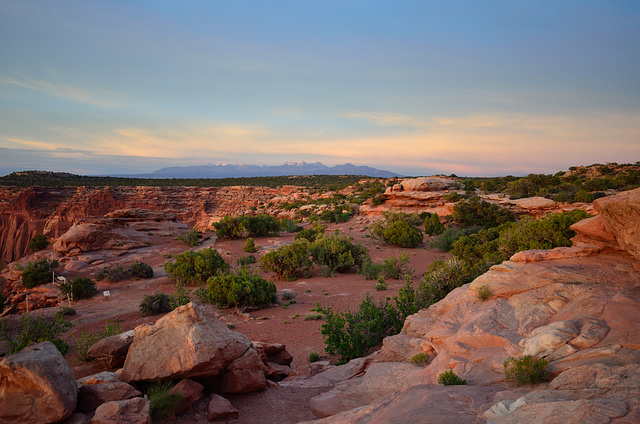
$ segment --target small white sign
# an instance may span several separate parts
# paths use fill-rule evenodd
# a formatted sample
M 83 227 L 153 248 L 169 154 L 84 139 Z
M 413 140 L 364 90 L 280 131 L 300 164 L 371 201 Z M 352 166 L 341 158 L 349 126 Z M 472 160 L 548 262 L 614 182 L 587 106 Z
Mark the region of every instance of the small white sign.
M 103 295 L 106 297 L 110 296 L 110 291 L 105 291 L 104 290 Z

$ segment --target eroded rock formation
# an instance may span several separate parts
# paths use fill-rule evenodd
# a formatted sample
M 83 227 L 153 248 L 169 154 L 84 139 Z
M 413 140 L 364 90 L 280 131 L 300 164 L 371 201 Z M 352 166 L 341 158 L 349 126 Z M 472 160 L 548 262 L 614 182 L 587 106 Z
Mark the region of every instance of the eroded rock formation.
M 312 410 L 318 417 L 327 417 L 314 423 L 486 422 L 497 423 L 543 422 L 639 422 L 640 415 L 640 332 L 634 331 L 640 319 L 640 269 L 639 258 L 640 189 L 596 201 L 595 208 L 601 215 L 573 227 L 578 233 L 574 247 L 542 251 L 521 252 L 508 261 L 494 267 L 471 283 L 455 290 L 440 302 L 408 318 L 400 335 L 387 338 L 379 352 L 316 375 L 297 384 L 332 388 L 311 401 Z M 525 354 L 548 359 L 553 380 L 545 384 L 518 387 L 505 380 L 503 361 Z M 468 381 L 469 386 L 437 386 L 438 374 L 451 369 Z M 428 366 L 419 367 L 408 362 L 412 356 L 422 352 L 429 354 Z M 491 297 L 483 302 L 475 293 L 482 285 L 490 289 Z

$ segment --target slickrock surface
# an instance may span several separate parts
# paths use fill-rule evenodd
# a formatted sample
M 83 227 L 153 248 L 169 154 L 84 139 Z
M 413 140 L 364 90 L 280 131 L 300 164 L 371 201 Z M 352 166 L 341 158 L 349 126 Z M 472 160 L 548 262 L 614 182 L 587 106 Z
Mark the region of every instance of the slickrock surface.
M 341 423 L 472 422 L 508 423 L 535 422 L 555 423 L 602 422 L 625 423 L 640 422 L 640 332 L 636 331 L 640 316 L 640 267 L 638 261 L 640 206 L 640 189 L 595 202 L 595 208 L 603 217 L 575 226 L 582 233 L 575 239 L 592 247 L 576 257 L 575 248 L 552 250 L 547 254 L 522 252 L 519 262 L 508 261 L 494 267 L 471 283 L 455 290 L 439 303 L 408 318 L 400 335 L 387 338 L 382 349 L 373 355 L 321 373 L 309 379 L 289 382 L 301 386 L 328 385 L 332 389 L 310 400 L 312 411 L 321 418 L 316 424 Z M 504 379 L 503 363 L 507 358 L 529 354 L 549 360 L 552 379 L 549 383 L 518 387 Z M 469 386 L 437 386 L 437 376 L 450 368 L 468 381 Z M 426 351 L 431 357 L 426 367 L 413 366 L 409 361 L 413 354 Z M 479 286 L 487 286 L 493 295 L 486 301 L 479 300 L 475 293 Z M 611 249 L 611 233 L 618 242 L 618 249 Z M 592 241 L 588 235 L 601 235 Z

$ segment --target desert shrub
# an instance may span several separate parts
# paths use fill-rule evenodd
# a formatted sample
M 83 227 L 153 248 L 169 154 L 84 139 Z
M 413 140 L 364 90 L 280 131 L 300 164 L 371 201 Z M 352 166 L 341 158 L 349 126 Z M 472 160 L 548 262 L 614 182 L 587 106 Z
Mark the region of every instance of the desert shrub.
M 222 274 L 213 277 L 208 280 L 207 285 L 210 303 L 215 304 L 220 308 L 229 307 L 243 308 L 247 306 L 254 306 L 260 308 L 267 308 L 272 302 L 276 292 L 276 287 L 274 283 L 263 278 L 256 272 L 243 267 L 238 270 L 234 273 Z
M 29 261 L 23 269 L 22 276 L 22 285 L 27 288 L 32 288 L 40 285 L 49 283 L 53 281 L 52 269 L 58 266 L 58 261 L 54 260 L 50 261 L 45 259 L 37 262 Z
M 256 216 L 246 216 L 241 219 L 241 227 L 248 232 L 250 237 L 279 236 L 281 229 L 281 225 L 277 218 L 265 214 L 261 214 Z
M 168 300 L 169 302 L 170 309 L 173 310 L 181 306 L 188 304 L 191 300 L 191 291 L 186 290 L 183 286 L 179 286 L 176 290 L 173 295 L 170 295 Z
M 365 355 L 370 349 L 380 344 L 385 337 L 399 333 L 406 317 L 417 312 L 421 307 L 415 292 L 408 282 L 405 287 L 400 289 L 398 296 L 391 299 L 387 299 L 376 304 L 369 294 L 365 295 L 356 310 L 352 311 L 348 309 L 338 313 L 334 312 L 331 307 L 319 307 L 325 318 L 325 323 L 320 327 L 325 343 L 325 351 L 330 354 L 339 354 L 341 362 L 346 362 L 351 359 Z
M 375 290 L 378 291 L 382 291 L 387 290 L 388 286 L 383 277 L 379 275 L 378 280 L 378 281 L 374 287 Z
M 151 418 L 155 421 L 168 417 L 178 409 L 184 397 L 184 394 L 178 392 L 170 394 L 169 393 L 173 385 L 170 381 L 163 382 L 151 383 L 147 388 L 147 392 L 146 394 L 149 400 L 150 412 Z
M 186 233 L 178 236 L 177 237 L 178 240 L 181 241 L 188 246 L 194 247 L 198 245 L 200 242 L 200 234 L 197 230 L 193 229 L 189 229 Z
M 296 235 L 294 239 L 296 240 L 305 239 L 312 243 L 313 243 L 320 234 L 324 234 L 325 227 L 321 225 L 315 225 L 309 228 L 299 231 Z
M 94 274 L 94 278 L 98 281 L 105 279 L 110 282 L 117 282 L 125 279 L 136 278 L 140 278 L 147 279 L 153 277 L 153 270 L 151 266 L 143 262 L 135 261 L 126 265 L 115 264 L 101 269 Z
M 291 245 L 283 246 L 276 250 L 265 254 L 260 260 L 260 264 L 263 270 L 267 272 L 274 272 L 279 279 L 294 280 L 301 276 L 310 275 L 313 263 L 309 257 L 309 242 L 303 239 L 295 241 Z
M 86 362 L 94 359 L 88 354 L 88 349 L 101 339 L 115 335 L 120 334 L 121 330 L 119 324 L 107 320 L 105 323 L 105 327 L 104 331 L 94 332 L 95 333 L 82 332 L 78 337 L 72 336 L 75 343 L 74 351 L 78 359 Z
M 163 313 L 170 312 L 172 309 L 170 302 L 171 297 L 163 293 L 156 293 L 152 295 L 145 295 L 142 301 L 139 306 L 140 311 L 142 316 L 146 316 L 157 315 Z
M 436 214 L 427 214 L 424 220 L 423 225 L 425 230 L 425 234 L 431 236 L 438 235 L 444 232 L 445 228 L 444 224 L 440 221 L 440 217 Z
M 445 252 L 450 251 L 454 243 L 463 236 L 473 234 L 479 231 L 482 227 L 457 228 L 459 227 L 449 227 L 444 231 L 435 239 L 430 242 L 430 247 L 438 249 Z
M 486 285 L 476 286 L 476 297 L 481 300 L 483 301 L 488 299 L 492 296 L 492 292 Z
M 329 237 L 320 236 L 309 246 L 309 253 L 312 257 L 314 262 L 324 270 L 327 275 L 333 275 L 334 272 L 345 272 L 355 266 L 361 266 L 369 257 L 368 250 L 360 244 L 353 243 L 349 237 L 340 236 L 339 234 L 335 234 Z
M 69 281 L 60 284 L 60 289 L 61 293 L 66 295 L 70 295 L 73 300 L 77 300 L 91 297 L 96 293 L 96 289 L 94 281 L 89 278 L 83 277 L 76 277 Z
M 311 363 L 316 362 L 320 360 L 320 356 L 319 353 L 315 352 L 310 352 L 308 356 L 308 361 Z
M 290 291 L 286 291 L 281 294 L 282 300 L 290 300 L 295 299 L 296 296 L 294 292 Z
M 208 248 L 197 251 L 189 251 L 179 255 L 174 255 L 174 261 L 167 262 L 164 266 L 167 276 L 180 285 L 202 285 L 210 278 L 214 276 L 219 272 L 225 272 L 229 270 L 229 266 L 224 260 L 218 251 L 214 249 Z
M 216 231 L 216 236 L 219 238 L 237 238 L 241 237 L 244 232 L 244 228 L 242 224 L 241 219 L 233 217 L 229 215 L 225 215 L 219 222 L 213 224 L 213 226 Z
M 428 306 L 441 300 L 450 292 L 454 289 L 472 281 L 477 277 L 485 272 L 489 268 L 483 264 L 473 265 L 462 259 L 455 257 L 444 260 L 433 261 L 428 267 L 428 271 L 424 275 L 423 279 L 418 288 L 418 293 L 421 303 Z
M 377 279 L 380 274 L 381 276 L 382 268 L 382 264 L 374 264 L 370 259 L 364 261 L 360 267 L 358 267 L 358 274 L 362 276 L 367 280 L 372 280 Z
M 423 365 L 423 366 L 427 364 L 429 357 L 429 355 L 425 352 L 421 352 L 419 353 L 414 355 L 410 358 L 410 362 L 416 365 Z
M 9 355 L 19 351 L 30 344 L 38 342 L 51 341 L 64 356 L 68 350 L 68 345 L 58 337 L 73 326 L 73 324 L 64 320 L 64 316 L 60 311 L 51 317 L 24 315 L 20 317 L 20 322 L 13 325 L 11 325 L 0 318 L 0 339 L 9 342 Z
M 414 271 L 409 265 L 409 256 L 406 252 L 397 257 L 384 258 L 381 268 L 381 274 L 386 278 L 390 278 L 399 280 L 404 279 L 408 276 L 412 276 Z
M 45 249 L 49 244 L 49 242 L 46 237 L 42 234 L 37 234 L 32 238 L 31 238 L 28 245 L 29 249 L 35 252 L 38 251 Z
M 282 230 L 288 233 L 292 233 L 302 231 L 303 227 L 297 224 L 296 223 L 296 222 L 289 218 L 285 218 L 280 221 L 281 228 Z
M 247 238 L 247 239 L 243 248 L 243 251 L 249 253 L 255 253 L 257 250 L 255 243 L 255 241 L 252 237 Z
M 348 211 L 342 206 L 337 206 L 332 210 L 327 210 L 322 212 L 319 218 L 323 221 L 334 223 L 340 223 L 347 222 L 353 215 L 352 211 Z
M 152 267 L 148 264 L 143 262 L 136 261 L 126 266 L 125 269 L 130 275 L 133 278 L 137 278 L 148 279 L 153 277 L 153 271 Z
M 449 370 L 444 372 L 443 372 L 438 375 L 438 383 L 446 386 L 455 385 L 466 385 L 467 381 L 461 378 L 456 374 L 454 370 Z
M 387 243 L 407 248 L 411 248 L 415 247 L 423 241 L 423 236 L 420 230 L 405 221 L 398 221 L 393 223 L 392 223 L 382 230 L 381 235 L 381 239 Z
M 451 215 L 453 222 L 463 227 L 473 227 L 477 226 L 485 228 L 495 227 L 503 223 L 515 221 L 515 215 L 509 210 L 484 201 L 475 196 L 467 200 L 457 203 L 454 207 Z
M 505 371 L 505 375 L 507 379 L 513 380 L 518 384 L 533 384 L 541 382 L 548 381 L 550 377 L 548 369 L 548 363 L 546 359 L 542 358 L 536 360 L 531 355 L 525 355 L 518 358 L 512 357 L 507 360 L 503 363 Z
M 589 203 L 593 201 L 594 199 L 592 195 L 587 191 L 583 189 L 579 189 L 575 194 L 573 200 L 576 202 L 582 202 Z
M 465 197 L 461 196 L 458 192 L 451 192 L 442 196 L 446 202 L 457 202 L 463 199 Z
M 313 313 L 315 314 L 309 314 L 305 316 L 304 320 L 307 321 L 320 320 L 324 318 L 325 317 L 321 314 L 317 314 Z
M 249 256 L 239 257 L 237 260 L 237 264 L 240 266 L 245 266 L 256 263 L 256 257 L 253 255 L 247 255 Z
M 69 306 L 61 306 L 59 309 L 59 313 L 60 313 L 65 316 L 69 316 L 76 315 L 77 313 L 77 311 L 71 307 Z

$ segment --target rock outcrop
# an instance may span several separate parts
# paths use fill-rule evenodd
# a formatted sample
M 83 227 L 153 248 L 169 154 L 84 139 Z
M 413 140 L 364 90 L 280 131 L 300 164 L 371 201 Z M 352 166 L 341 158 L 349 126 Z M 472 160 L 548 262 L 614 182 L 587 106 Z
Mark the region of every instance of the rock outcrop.
M 177 219 L 190 227 L 210 228 L 212 222 L 226 214 L 237 215 L 256 207 L 288 201 L 290 196 L 301 190 L 301 187 L 286 186 L 279 188 L 237 186 L 233 187 L 105 187 L 98 188 L 82 187 L 35 187 L 24 188 L 0 186 L 0 262 L 12 262 L 27 254 L 29 241 L 35 234 L 43 234 L 51 241 L 65 234 L 80 219 L 103 217 L 111 212 L 124 209 L 140 209 L 173 213 Z
M 452 291 L 445 299 L 407 318 L 401 334 L 387 338 L 379 352 L 316 375 L 297 384 L 327 386 L 332 389 L 310 401 L 313 412 L 322 419 L 313 423 L 487 422 L 496 423 L 546 422 L 639 422 L 640 415 L 640 332 L 634 331 L 640 319 L 640 266 L 638 259 L 640 209 L 640 189 L 595 202 L 595 209 L 601 215 L 573 227 L 579 233 L 572 248 L 561 248 L 548 251 L 524 252 L 491 269 L 471 283 Z M 550 363 L 551 381 L 542 385 L 517 387 L 505 379 L 503 361 L 526 354 L 545 359 Z M 468 381 L 469 386 L 437 386 L 438 374 L 451 369 Z M 412 355 L 423 352 L 429 354 L 429 362 L 424 368 L 409 363 Z M 483 302 L 476 295 L 476 290 L 483 286 L 489 289 L 491 297 Z
M 210 378 L 218 376 L 235 360 L 242 357 L 250 350 L 255 351 L 250 341 L 245 336 L 230 330 L 215 317 L 215 310 L 211 305 L 192 302 L 177 309 L 166 315 L 153 324 L 145 324 L 135 328 L 134 340 L 129 349 L 120 378 L 125 382 L 140 381 L 157 381 L 169 379 L 196 378 Z
M 77 398 L 77 384 L 71 369 L 54 344 L 50 342 L 33 344 L 10 356 L 0 359 L 0 422 L 8 424 L 13 423 L 57 423 L 70 416 L 76 408 Z

